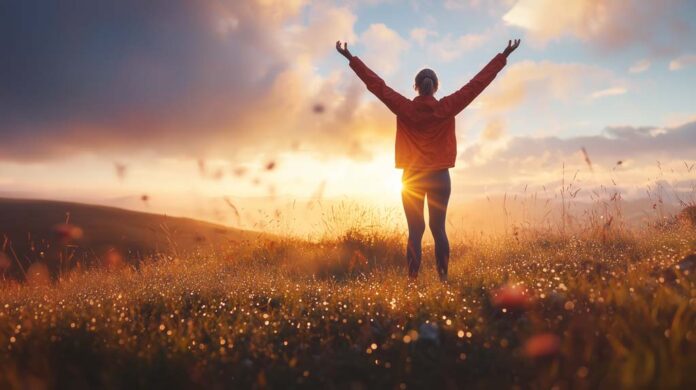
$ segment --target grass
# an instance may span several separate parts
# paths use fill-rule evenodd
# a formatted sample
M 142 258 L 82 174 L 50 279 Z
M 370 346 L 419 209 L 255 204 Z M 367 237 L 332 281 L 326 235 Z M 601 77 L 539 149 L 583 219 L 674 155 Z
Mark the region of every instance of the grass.
M 158 256 L 133 267 L 72 270 L 58 283 L 39 278 L 31 283 L 6 282 L 0 293 L 0 387 L 143 388 L 282 388 L 305 387 L 350 388 L 598 388 L 694 388 L 696 381 L 696 305 L 695 270 L 675 270 L 673 265 L 696 249 L 693 229 L 645 227 L 639 230 L 596 234 L 559 235 L 524 231 L 505 236 L 483 236 L 454 244 L 448 286 L 436 281 L 432 256 L 425 256 L 421 277 L 415 285 L 406 284 L 402 237 L 387 232 L 350 230 L 338 238 L 313 242 L 291 239 L 275 242 L 245 240 L 224 251 Z

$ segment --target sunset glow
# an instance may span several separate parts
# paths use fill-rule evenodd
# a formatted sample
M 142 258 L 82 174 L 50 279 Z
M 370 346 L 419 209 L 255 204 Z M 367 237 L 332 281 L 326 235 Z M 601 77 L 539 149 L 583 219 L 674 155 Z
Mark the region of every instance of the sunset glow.
M 581 199 L 604 187 L 617 186 L 624 197 L 636 199 L 662 183 L 678 193 L 693 184 L 696 135 L 694 40 L 686 39 L 694 29 L 694 4 L 677 1 L 639 7 L 631 1 L 604 7 L 588 1 L 522 1 L 411 3 L 407 7 L 387 2 L 177 2 L 129 23 L 152 43 L 115 30 L 113 39 L 104 39 L 82 21 L 90 19 L 108 29 L 109 16 L 87 7 L 77 12 L 17 5 L 18 14 L 36 14 L 38 44 L 24 44 L 12 33 L 1 38 L 14 61 L 2 65 L 2 145 L 0 149 L 0 195 L 75 200 L 189 216 L 233 224 L 231 215 L 211 212 L 210 199 L 220 203 L 224 197 L 261 200 L 268 212 L 297 200 L 366 200 L 400 210 L 400 171 L 394 168 L 394 116 L 373 97 L 332 48 L 336 39 L 347 40 L 358 55 L 400 93 L 413 97 L 413 75 L 424 66 L 435 68 L 442 85 L 437 96 L 445 96 L 460 87 L 514 35 L 530 39 L 492 85 L 457 119 L 458 157 L 453 173 L 453 202 L 460 204 L 505 195 L 547 191 L 547 198 L 558 193 L 563 174 L 582 180 Z M 67 25 L 82 26 L 77 33 L 96 37 L 95 46 L 81 51 L 60 28 Z M 149 19 L 161 12 L 169 33 L 150 28 Z M 144 13 L 131 1 L 118 7 Z M 53 58 L 49 46 L 69 54 Z M 625 14 L 642 23 L 622 24 Z M 592 165 L 588 166 L 580 149 L 585 148 Z M 140 201 L 142 193 L 150 197 L 147 205 Z M 119 61 L 106 61 L 113 52 Z M 69 90 L 71 102 L 62 99 Z
M 0 0 L 0 389 L 400 389 L 696 389 L 696 0 Z

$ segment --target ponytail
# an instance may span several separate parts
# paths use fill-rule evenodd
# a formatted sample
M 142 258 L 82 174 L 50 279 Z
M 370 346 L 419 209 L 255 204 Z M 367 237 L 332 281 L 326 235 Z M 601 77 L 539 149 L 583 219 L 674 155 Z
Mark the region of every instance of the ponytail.
M 415 88 L 421 96 L 430 96 L 434 94 L 437 90 L 439 85 L 437 76 L 433 70 L 427 68 L 422 70 L 416 75 L 415 82 Z
M 421 96 L 422 95 L 428 96 L 433 94 L 434 92 L 434 84 L 433 80 L 429 77 L 425 77 L 421 82 L 418 89 Z

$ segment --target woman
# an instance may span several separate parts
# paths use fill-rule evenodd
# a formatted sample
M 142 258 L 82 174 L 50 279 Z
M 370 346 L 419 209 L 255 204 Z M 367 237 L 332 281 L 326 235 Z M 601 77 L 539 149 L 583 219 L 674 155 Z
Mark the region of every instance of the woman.
M 496 55 L 470 82 L 454 93 L 439 100 L 433 97 L 439 86 L 438 78 L 432 69 L 423 69 L 416 75 L 414 87 L 419 94 L 411 101 L 392 89 L 357 57 L 350 54 L 346 43 L 336 42 L 336 50 L 348 59 L 351 67 L 374 95 L 379 99 L 396 115 L 397 123 L 395 157 L 396 167 L 403 169 L 403 180 L 402 200 L 409 230 L 407 253 L 410 279 L 416 279 L 421 261 L 421 243 L 425 228 L 423 209 L 426 196 L 429 210 L 429 226 L 434 238 L 437 269 L 440 279 L 446 282 L 450 249 L 445 227 L 446 212 L 451 190 L 449 168 L 454 168 L 456 157 L 455 116 L 473 101 L 493 80 L 506 63 L 506 58 L 520 45 L 520 40 L 510 41 L 503 52 Z

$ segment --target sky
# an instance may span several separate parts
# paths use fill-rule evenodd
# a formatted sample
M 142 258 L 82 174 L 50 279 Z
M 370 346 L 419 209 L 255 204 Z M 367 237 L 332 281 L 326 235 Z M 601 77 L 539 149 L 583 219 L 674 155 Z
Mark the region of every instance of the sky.
M 457 117 L 458 159 L 453 170 L 453 203 L 525 191 L 558 191 L 566 175 L 576 181 L 586 198 L 609 186 L 627 198 L 644 196 L 658 186 L 668 186 L 672 192 L 694 193 L 696 148 L 696 1 L 509 0 L 383 1 L 235 0 L 69 1 L 8 0 L 0 3 L 0 196 L 77 200 L 235 223 L 223 200 L 246 203 L 248 208 L 322 199 L 357 200 L 399 207 L 400 172 L 394 168 L 395 117 L 370 94 L 335 49 L 336 40 L 348 41 L 349 49 L 403 95 L 414 98 L 413 77 L 423 67 L 433 68 L 440 78 L 440 98 L 460 88 L 514 37 L 523 42 L 488 89 Z

